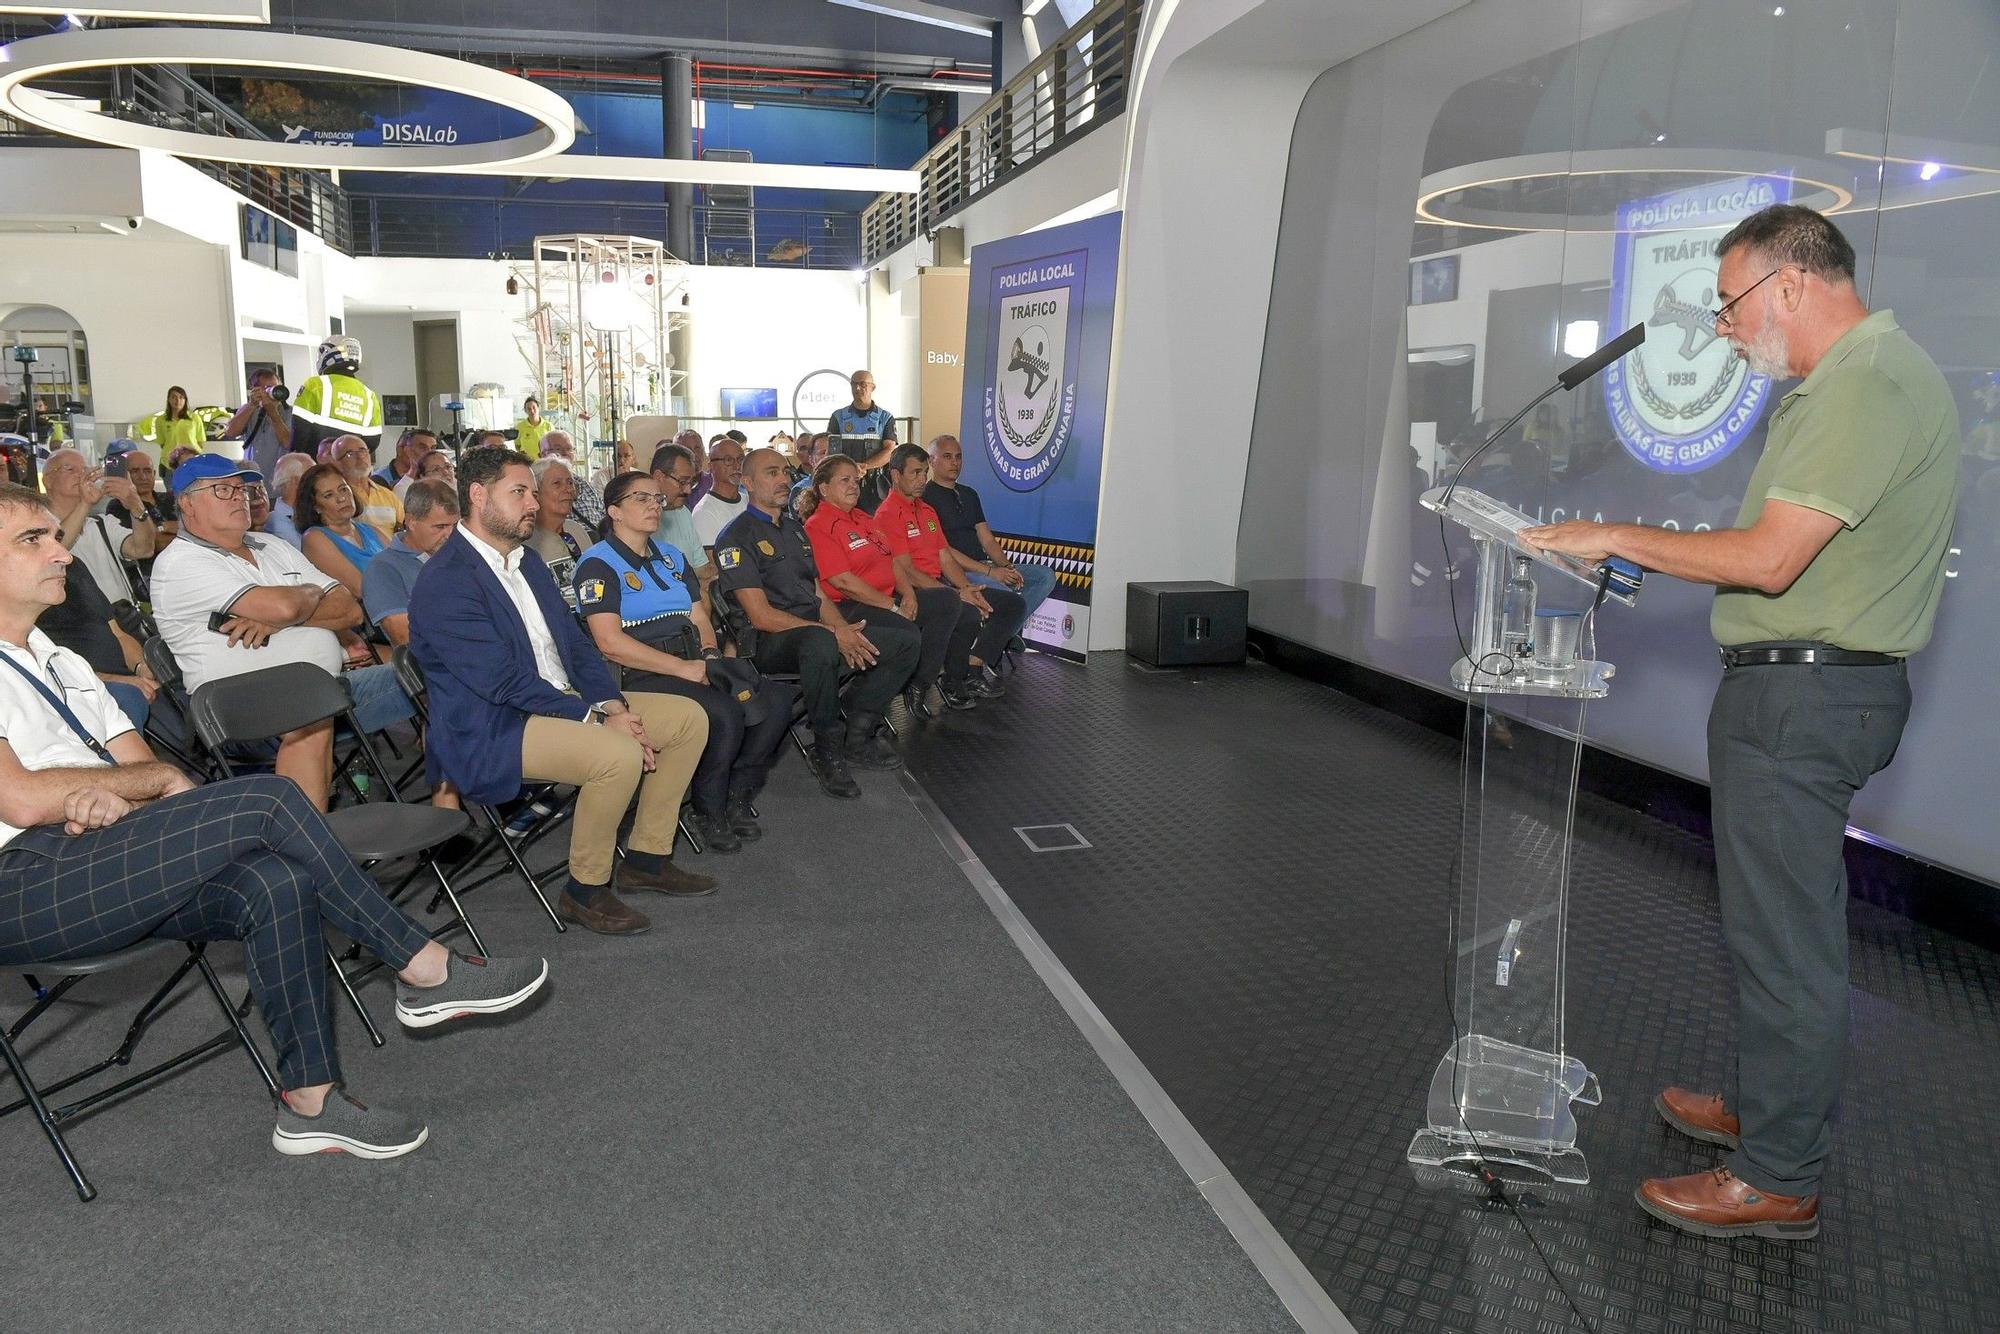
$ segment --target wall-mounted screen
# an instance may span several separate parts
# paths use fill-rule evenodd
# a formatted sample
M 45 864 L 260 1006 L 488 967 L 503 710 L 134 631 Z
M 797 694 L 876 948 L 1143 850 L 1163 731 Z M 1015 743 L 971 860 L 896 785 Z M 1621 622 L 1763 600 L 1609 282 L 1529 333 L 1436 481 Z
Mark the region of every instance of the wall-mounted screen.
M 778 416 L 778 397 L 776 388 L 721 388 L 721 415 L 726 418 L 743 419 L 770 419 Z

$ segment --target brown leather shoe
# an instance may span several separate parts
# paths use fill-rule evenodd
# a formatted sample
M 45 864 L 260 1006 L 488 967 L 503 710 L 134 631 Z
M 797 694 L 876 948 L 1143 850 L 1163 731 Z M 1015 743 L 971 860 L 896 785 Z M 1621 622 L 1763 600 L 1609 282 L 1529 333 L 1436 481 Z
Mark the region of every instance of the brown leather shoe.
M 1660 1115 L 1670 1126 L 1693 1139 L 1733 1150 L 1740 1148 L 1740 1122 L 1736 1115 L 1727 1111 L 1722 1096 L 1698 1093 L 1671 1086 L 1656 1097 L 1654 1106 Z
M 1674 1178 L 1644 1179 L 1634 1193 L 1638 1203 L 1649 1215 L 1681 1230 L 1702 1236 L 1727 1237 L 1746 1234 L 1783 1240 L 1803 1240 L 1819 1234 L 1819 1196 L 1791 1197 L 1762 1192 L 1735 1177 L 1728 1169 L 1719 1167 L 1708 1172 Z
M 628 935 L 644 933 L 650 929 L 650 919 L 624 903 L 608 888 L 599 888 L 592 892 L 586 902 L 578 902 L 566 888 L 559 898 L 556 911 L 560 917 L 596 933 L 610 935 Z
M 671 858 L 662 858 L 657 871 L 642 871 L 627 861 L 620 869 L 618 882 L 621 889 L 650 891 L 676 897 L 699 897 L 714 893 L 718 883 L 714 877 L 685 871 L 676 866 Z

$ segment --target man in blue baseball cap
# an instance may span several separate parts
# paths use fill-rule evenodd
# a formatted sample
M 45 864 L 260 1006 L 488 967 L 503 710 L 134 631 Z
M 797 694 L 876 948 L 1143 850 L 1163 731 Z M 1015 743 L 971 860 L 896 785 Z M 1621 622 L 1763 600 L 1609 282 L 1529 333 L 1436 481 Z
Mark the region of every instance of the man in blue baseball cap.
M 361 609 L 353 595 L 282 540 L 252 531 L 249 486 L 263 482 L 261 473 L 238 461 L 203 453 L 177 466 L 172 479 L 181 517 L 181 537 L 159 554 L 152 579 L 154 616 L 191 692 L 206 683 L 293 662 L 307 662 L 340 676 L 346 655 L 340 639 L 361 621 Z M 317 808 L 326 809 L 331 777 L 333 730 L 330 719 L 281 736 L 275 771 L 296 781 Z M 357 723 L 372 732 L 411 715 L 412 708 L 387 665 L 376 665 L 343 675 L 353 693 Z

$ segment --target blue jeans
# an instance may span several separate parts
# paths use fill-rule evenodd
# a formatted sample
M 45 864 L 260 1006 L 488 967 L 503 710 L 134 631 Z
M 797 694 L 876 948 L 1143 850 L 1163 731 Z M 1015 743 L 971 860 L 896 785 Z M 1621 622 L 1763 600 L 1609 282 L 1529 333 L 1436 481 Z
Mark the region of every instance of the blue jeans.
M 1047 566 L 1029 563 L 1017 567 L 1024 578 L 1024 584 L 1018 592 L 1025 604 L 1024 624 L 1033 617 L 1035 610 L 1051 595 L 1056 583 L 1056 573 Z M 1006 588 L 1004 583 L 979 571 L 967 570 L 970 579 L 977 587 Z
M 136 685 L 120 682 L 105 682 L 104 686 L 107 692 L 134 726 L 143 729 L 148 719 L 151 707 L 144 694 Z
M 352 694 L 355 720 L 364 732 L 373 733 L 413 716 L 413 706 L 397 681 L 392 666 L 381 664 L 343 673 Z

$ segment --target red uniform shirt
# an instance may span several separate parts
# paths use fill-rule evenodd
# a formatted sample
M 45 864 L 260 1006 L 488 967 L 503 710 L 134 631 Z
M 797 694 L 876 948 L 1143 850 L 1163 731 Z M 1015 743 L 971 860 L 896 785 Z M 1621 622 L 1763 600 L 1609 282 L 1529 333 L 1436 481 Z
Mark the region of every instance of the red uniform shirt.
M 934 579 L 942 581 L 940 553 L 946 542 L 940 517 L 932 506 L 920 499 L 910 500 L 893 490 L 876 509 L 874 518 L 884 540 L 895 555 L 908 555 L 917 570 Z
M 805 525 L 823 590 L 836 602 L 848 600 L 848 595 L 833 584 L 832 577 L 849 571 L 885 594 L 894 596 L 893 554 L 873 517 L 858 509 L 844 511 L 823 499 Z

